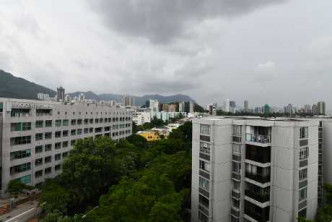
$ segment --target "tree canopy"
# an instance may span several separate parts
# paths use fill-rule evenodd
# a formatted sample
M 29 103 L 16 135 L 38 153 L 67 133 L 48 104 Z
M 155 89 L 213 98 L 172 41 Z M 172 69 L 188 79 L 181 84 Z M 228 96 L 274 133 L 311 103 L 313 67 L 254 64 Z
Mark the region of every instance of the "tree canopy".
M 190 207 L 191 167 L 191 137 L 192 127 L 191 123 L 186 123 L 170 134 L 170 138 L 149 144 L 144 138 L 134 134 L 128 138 L 117 143 L 106 137 L 102 138 L 78 140 L 73 149 L 63 163 L 62 172 L 57 178 L 49 180 L 43 185 L 40 202 L 45 203 L 43 207 L 47 214 L 45 222 L 81 221 L 127 221 L 149 221 L 153 222 L 174 221 L 190 221 L 185 209 Z M 85 216 L 80 217 L 83 213 Z

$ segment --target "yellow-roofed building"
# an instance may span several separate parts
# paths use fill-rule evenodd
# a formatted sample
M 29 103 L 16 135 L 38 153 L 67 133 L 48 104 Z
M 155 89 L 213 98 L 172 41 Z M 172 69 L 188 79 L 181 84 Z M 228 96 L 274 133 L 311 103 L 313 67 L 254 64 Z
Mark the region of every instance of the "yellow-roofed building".
M 138 132 L 137 134 L 143 137 L 149 142 L 157 141 L 161 139 L 158 133 L 154 131 L 140 131 L 142 132 Z

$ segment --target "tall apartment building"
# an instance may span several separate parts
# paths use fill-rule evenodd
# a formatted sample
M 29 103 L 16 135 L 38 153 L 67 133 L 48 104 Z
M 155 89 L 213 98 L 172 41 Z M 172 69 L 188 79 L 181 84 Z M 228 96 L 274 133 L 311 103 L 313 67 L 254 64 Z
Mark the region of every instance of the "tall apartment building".
M 9 181 L 18 179 L 24 183 L 38 187 L 47 178 L 51 178 L 57 176 L 61 171 L 61 164 L 64 158 L 73 147 L 76 140 L 90 137 L 94 138 L 102 136 L 107 136 L 117 141 L 126 137 L 132 134 L 132 114 L 123 108 L 118 108 L 114 106 L 103 105 L 95 103 L 69 103 L 27 100 L 11 99 L 0 98 L 0 137 L 1 171 L 1 186 L 0 188 L 1 196 L 5 196 L 7 187 Z
M 321 101 L 317 103 L 317 113 L 320 115 L 325 115 L 326 113 L 326 107 L 325 102 Z
M 65 97 L 65 89 L 63 87 L 59 87 L 58 89 L 57 87 L 57 101 L 64 101 Z
M 251 117 L 227 118 L 210 117 L 193 121 L 192 179 L 192 222 L 295 222 L 299 216 L 314 219 L 318 205 L 318 150 L 319 120 L 309 119 L 264 119 Z

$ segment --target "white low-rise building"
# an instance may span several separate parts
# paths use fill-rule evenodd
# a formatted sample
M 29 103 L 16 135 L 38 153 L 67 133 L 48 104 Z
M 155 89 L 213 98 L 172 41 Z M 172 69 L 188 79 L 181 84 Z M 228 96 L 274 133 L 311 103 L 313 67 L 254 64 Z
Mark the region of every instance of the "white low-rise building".
M 132 134 L 132 113 L 123 108 L 97 103 L 88 103 L 84 102 L 76 103 L 71 103 L 44 101 L 0 98 L 0 131 L 1 177 L 1 195 L 5 196 L 9 181 L 18 179 L 24 183 L 38 187 L 44 182 L 46 178 L 52 178 L 60 174 L 62 161 L 73 147 L 76 140 L 90 137 L 95 138 L 101 136 L 106 136 L 111 138 L 116 141 L 127 137 Z

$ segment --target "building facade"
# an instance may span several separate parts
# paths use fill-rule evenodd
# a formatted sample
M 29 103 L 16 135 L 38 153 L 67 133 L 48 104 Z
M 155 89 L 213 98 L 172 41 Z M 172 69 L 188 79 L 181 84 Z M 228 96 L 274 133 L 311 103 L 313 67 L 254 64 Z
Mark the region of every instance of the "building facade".
M 0 98 L 0 138 L 1 160 L 1 195 L 5 196 L 8 183 L 12 180 L 19 180 L 23 183 L 38 187 L 44 182 L 46 178 L 52 178 L 60 174 L 62 161 L 73 147 L 76 140 L 90 137 L 94 138 L 102 136 L 107 136 L 116 141 L 127 137 L 132 134 L 132 114 L 123 108 L 119 108 L 115 106 L 102 105 L 97 103 L 69 103 L 26 100 L 10 99 Z
M 289 119 L 265 119 L 244 117 L 234 118 L 210 118 L 193 120 L 192 178 L 192 222 L 200 221 L 207 222 L 294 222 L 300 216 L 310 219 L 315 219 L 318 203 L 318 149 L 319 121 L 313 119 L 309 120 Z

